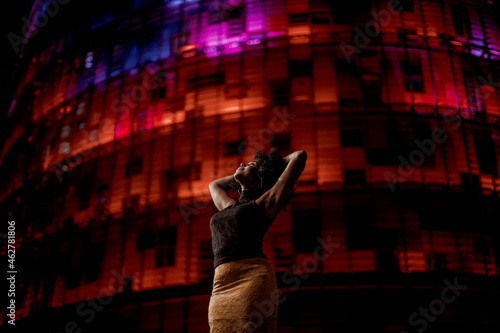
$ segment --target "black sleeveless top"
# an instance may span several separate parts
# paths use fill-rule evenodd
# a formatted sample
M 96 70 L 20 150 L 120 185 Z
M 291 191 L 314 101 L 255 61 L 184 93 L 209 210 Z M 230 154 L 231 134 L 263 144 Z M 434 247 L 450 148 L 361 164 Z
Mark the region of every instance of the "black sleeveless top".
M 256 193 L 245 189 L 233 205 L 225 208 L 214 214 L 211 218 L 210 225 L 212 240 L 212 248 L 214 255 L 214 269 L 220 264 L 236 260 L 257 257 L 267 258 L 262 250 L 263 238 L 274 219 L 269 218 L 261 213 L 255 201 L 257 197 Z

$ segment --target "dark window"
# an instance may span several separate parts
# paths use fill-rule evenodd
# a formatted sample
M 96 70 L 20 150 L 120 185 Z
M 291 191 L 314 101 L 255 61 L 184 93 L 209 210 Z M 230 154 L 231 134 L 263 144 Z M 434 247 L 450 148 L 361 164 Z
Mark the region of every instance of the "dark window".
M 156 256 L 155 265 L 156 267 L 169 266 L 175 265 L 175 247 L 177 239 L 177 226 L 169 226 L 165 229 L 161 230 L 158 234 L 158 245 L 156 249 Z
M 312 13 L 311 19 L 311 23 L 314 24 L 330 24 L 330 20 L 328 12 L 324 12 L 320 13 Z
M 431 167 L 435 167 L 435 158 L 436 152 L 439 144 L 434 141 L 431 128 L 430 123 L 426 122 L 416 122 L 414 129 L 415 131 L 413 145 L 413 149 L 419 150 L 423 152 L 425 157 L 424 161 L 423 166 Z
M 240 155 L 241 155 L 245 154 L 245 142 L 244 138 L 243 138 L 238 141 L 234 141 L 228 142 L 225 143 L 225 156 Z
M 376 255 L 377 269 L 378 271 L 389 272 L 399 271 L 398 259 L 396 255 L 392 252 L 385 251 L 387 252 L 377 252 Z
M 414 1 L 412 0 L 399 0 L 400 6 L 404 12 L 414 12 Z M 398 7 L 399 9 L 399 6 Z
M 313 252 L 320 244 L 316 238 L 321 237 L 321 221 L 319 211 L 310 209 L 312 210 L 296 210 L 293 214 L 293 236 L 294 251 L 304 253 Z
M 308 21 L 308 14 L 306 13 L 300 13 L 298 14 L 289 14 L 289 22 L 290 24 L 299 23 L 307 23 Z
M 422 71 L 422 66 L 421 62 L 417 61 L 402 60 L 401 63 L 402 68 L 402 72 L 404 77 L 405 90 L 407 91 L 420 92 L 424 91 Z
M 288 84 L 286 80 L 270 80 L 270 91 L 271 107 L 280 106 L 284 106 L 288 104 L 288 98 L 289 94 L 288 89 Z
M 289 63 L 288 69 L 289 75 L 290 77 L 305 76 L 312 76 L 312 61 L 310 60 L 290 60 Z
M 152 100 L 161 99 L 165 98 L 166 94 L 166 87 L 164 86 L 162 87 L 161 87 L 154 89 L 151 90 L 151 98 Z
M 201 178 L 201 162 L 196 162 L 194 168 L 194 180 L 200 180 Z
M 242 12 L 242 8 L 241 6 L 239 7 L 226 8 L 226 16 L 228 20 L 241 18 Z
M 85 257 L 85 283 L 89 283 L 98 280 L 99 276 L 100 266 L 103 256 L 104 250 L 104 244 L 101 242 L 97 243 L 90 243 L 88 246 Z
M 390 165 L 389 153 L 388 149 L 384 148 L 369 148 L 367 149 L 366 150 L 366 157 L 367 163 L 368 165 L 379 166 L 383 166 Z
M 486 263 L 490 263 L 492 258 L 491 258 L 489 242 L 488 241 L 484 236 L 481 235 L 473 241 L 474 255 L 476 263 L 477 262 Z
M 470 175 L 466 173 L 461 173 L 460 175 L 461 181 L 462 191 L 476 193 L 480 191 L 480 185 L 479 176 L 477 175 Z
M 209 12 L 208 17 L 208 24 L 210 25 L 214 25 L 219 23 L 223 21 L 224 19 L 224 11 L 220 10 L 222 11 L 213 11 Z
M 202 88 L 204 87 L 211 86 L 221 85 L 225 83 L 225 73 L 223 72 L 219 72 L 221 73 L 216 73 L 204 76 L 202 76 L 191 78 L 187 80 L 187 90 L 189 91 Z
M 404 127 L 400 127 L 396 124 L 387 123 L 386 129 L 387 133 L 387 140 L 389 144 L 390 151 L 389 152 L 390 156 L 390 161 L 392 165 L 399 165 L 401 162 L 399 157 L 408 158 L 412 150 L 412 146 L 410 142 L 410 136 L 408 132 Z
M 344 212 L 344 218 L 346 234 L 346 245 L 348 250 L 364 250 L 373 249 L 372 215 L 370 207 L 345 207 Z
M 89 203 L 92 191 L 93 183 L 93 178 L 91 177 L 84 177 L 81 182 L 79 194 L 78 209 L 80 211 L 85 210 L 89 208 Z
M 81 283 L 82 276 L 82 272 L 81 268 L 70 267 L 67 271 L 66 280 L 68 290 L 69 289 L 71 289 L 79 287 Z
M 451 5 L 450 8 L 452 19 L 453 26 L 456 34 L 461 36 L 465 36 L 466 31 L 468 36 L 471 36 L 471 25 L 469 16 L 468 12 L 464 9 L 460 7 L 455 5 Z
M 498 173 L 495 151 L 494 142 L 489 138 L 478 138 L 474 138 L 474 143 L 476 151 L 480 172 L 480 173 L 494 175 L 492 176 L 497 177 Z
M 271 144 L 272 147 L 274 147 L 278 148 L 278 151 L 282 153 L 291 151 L 290 150 L 291 133 L 278 133 L 274 135 Z
M 353 17 L 354 7 L 357 3 L 354 1 L 331 1 L 330 3 L 332 15 L 333 22 L 336 24 L 351 24 L 353 21 Z
M 201 164 L 200 162 L 196 162 L 193 164 L 189 164 L 179 167 L 176 172 L 178 181 L 179 180 L 186 181 L 191 179 L 198 180 L 200 179 L 201 175 Z
M 143 161 L 142 157 L 134 159 L 132 162 L 129 162 L 126 164 L 125 177 L 129 179 L 130 175 L 134 175 L 142 173 L 142 169 Z
M 446 253 L 435 253 L 432 255 L 427 255 L 427 259 L 428 269 L 431 270 L 438 272 L 447 272 L 448 270 L 448 262 Z
M 155 233 L 152 231 L 142 231 L 138 233 L 138 234 L 136 242 L 136 250 L 139 251 L 153 248 L 155 245 Z
M 169 201 L 175 199 L 175 197 L 178 187 L 178 179 L 177 170 L 173 169 L 171 169 L 166 171 L 165 170 L 163 182 L 164 195 L 163 197 L 164 201 Z
M 209 12 L 208 18 L 209 24 L 210 25 L 212 25 L 220 23 L 227 20 L 238 19 L 242 18 L 242 8 L 243 7 L 239 6 L 238 7 L 222 8 L 216 11 Z
M 424 208 L 419 210 L 419 218 L 421 226 L 421 229 L 426 230 L 440 230 L 445 231 L 452 230 L 452 224 L 453 222 L 449 216 L 449 212 L 447 210 L 443 209 Z
M 363 131 L 361 130 L 341 130 L 340 133 L 341 139 L 341 143 L 342 147 L 363 147 L 364 143 L 363 135 Z
M 366 170 L 363 169 L 359 170 L 344 170 L 344 184 L 347 185 L 366 185 L 366 180 L 365 171 Z

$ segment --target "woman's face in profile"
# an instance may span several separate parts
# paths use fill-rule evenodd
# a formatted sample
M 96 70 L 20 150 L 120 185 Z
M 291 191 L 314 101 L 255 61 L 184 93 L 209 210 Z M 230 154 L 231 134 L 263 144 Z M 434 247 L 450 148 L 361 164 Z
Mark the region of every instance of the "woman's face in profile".
M 250 182 L 252 182 L 256 176 L 257 169 L 258 167 L 257 160 L 254 160 L 246 164 L 244 163 L 240 163 L 240 167 L 237 168 L 234 174 L 234 178 L 241 184 L 242 182 L 246 185 Z

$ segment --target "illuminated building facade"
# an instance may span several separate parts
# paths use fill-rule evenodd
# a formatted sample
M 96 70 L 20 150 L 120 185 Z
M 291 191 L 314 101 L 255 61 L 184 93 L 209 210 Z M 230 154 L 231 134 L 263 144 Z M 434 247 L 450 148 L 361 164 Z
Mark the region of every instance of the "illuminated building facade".
M 234 172 L 238 164 L 252 159 L 255 148 L 278 146 L 284 154 L 301 149 L 308 153 L 307 165 L 295 188 L 296 197 L 274 222 L 264 240 L 264 251 L 275 269 L 283 296 L 279 309 L 279 332 L 414 332 L 426 326 L 426 332 L 500 332 L 498 275 L 500 264 L 500 234 L 494 231 L 500 220 L 499 178 L 500 150 L 500 53 L 499 4 L 489 0 L 377 1 L 273 0 L 77 1 L 52 3 L 36 0 L 31 19 L 53 10 L 46 23 L 22 50 L 18 87 L 11 106 L 0 159 L 2 215 L 16 221 L 18 278 L 16 302 L 18 325 L 41 331 L 64 331 L 65 327 L 91 332 L 208 332 L 207 311 L 212 284 L 213 268 L 209 220 L 216 209 L 210 199 L 208 183 Z M 431 308 L 428 317 L 418 312 L 420 307 Z

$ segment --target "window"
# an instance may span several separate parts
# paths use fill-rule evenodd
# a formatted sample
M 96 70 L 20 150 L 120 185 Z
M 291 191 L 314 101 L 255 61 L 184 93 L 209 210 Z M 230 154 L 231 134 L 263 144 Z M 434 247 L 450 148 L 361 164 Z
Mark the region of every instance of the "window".
M 474 137 L 474 144 L 475 148 L 480 171 L 480 173 L 485 174 L 493 175 L 494 177 L 498 177 L 498 171 L 496 159 L 495 148 L 493 142 L 490 138 L 482 138 Z
M 373 249 L 372 215 L 370 207 L 366 206 L 360 207 L 354 207 L 346 206 L 344 209 L 344 218 L 346 234 L 346 246 L 349 251 L 356 250 L 366 250 Z
M 89 283 L 98 280 L 99 276 L 100 267 L 104 252 L 104 244 L 101 242 L 97 243 L 92 243 L 88 244 L 86 251 L 85 260 L 85 283 Z
M 482 235 L 479 235 L 473 242 L 474 253 L 474 257 L 476 262 L 485 263 L 491 263 L 492 260 L 490 252 L 490 248 L 488 240 Z
M 162 189 L 163 196 L 163 200 L 166 201 L 170 201 L 174 199 L 178 188 L 178 183 L 177 170 L 173 169 L 170 169 L 166 171 L 165 170 L 162 183 L 163 191 Z
M 288 72 L 290 77 L 304 76 L 308 76 L 311 77 L 312 75 L 312 61 L 310 60 L 290 60 L 289 63 L 288 68 Z
M 376 254 L 377 270 L 382 271 L 388 272 L 399 271 L 399 266 L 398 259 L 396 254 L 398 246 L 398 231 L 395 229 L 377 229 L 373 236 L 376 250 Z
M 208 17 L 208 24 L 211 25 L 217 24 L 227 20 L 240 19 L 242 16 L 242 8 L 243 7 L 239 6 L 237 7 L 221 8 L 221 9 L 214 11 L 209 12 Z
M 477 175 L 470 175 L 466 173 L 461 173 L 460 175 L 462 191 L 465 192 L 469 192 L 476 193 L 480 191 L 480 185 L 479 176 Z
M 363 137 L 363 131 L 361 130 L 342 130 L 340 131 L 341 141 L 341 145 L 344 147 L 363 147 L 364 142 Z
M 106 184 L 101 184 L 97 186 L 96 185 L 96 190 L 98 201 L 95 210 L 96 215 L 100 215 L 105 213 L 106 202 L 107 200 L 108 185 Z
M 291 133 L 276 133 L 278 134 L 274 134 L 274 135 L 271 142 L 271 146 L 274 147 L 278 148 L 278 152 L 285 153 L 290 151 L 290 147 Z
M 420 61 L 402 60 L 401 63 L 402 71 L 404 78 L 405 90 L 407 91 L 420 92 L 424 91 L 422 71 L 422 65 Z
M 93 183 L 93 178 L 87 176 L 82 179 L 80 186 L 78 205 L 78 210 L 80 211 L 85 210 L 89 208 L 89 203 L 92 191 Z
M 350 24 L 353 22 L 353 18 L 354 6 L 356 6 L 356 1 L 331 1 L 330 3 L 333 21 L 333 23 L 338 24 Z
M 453 26 L 456 34 L 464 37 L 467 32 L 467 36 L 471 36 L 471 25 L 469 15 L 467 11 L 463 8 L 455 5 L 451 5 L 450 8 L 452 19 Z
M 218 72 L 220 73 L 216 73 L 204 76 L 194 77 L 187 80 L 187 90 L 190 91 L 197 89 L 204 88 L 202 87 L 212 86 L 223 85 L 225 82 L 225 73 L 223 72 Z
M 365 172 L 364 168 L 359 170 L 344 170 L 344 184 L 347 185 L 366 185 L 366 179 Z
M 151 99 L 154 100 L 161 99 L 165 98 L 166 94 L 166 87 L 164 86 L 162 87 L 161 87 L 154 89 L 151 90 Z
M 329 13 L 327 12 L 320 12 L 318 13 L 312 13 L 311 16 L 311 23 L 314 24 L 330 24 L 330 20 Z
M 200 162 L 196 162 L 193 164 L 188 164 L 178 168 L 176 172 L 177 178 L 177 180 L 182 181 L 187 181 L 192 179 L 195 180 L 199 180 L 201 176 L 201 164 Z
M 428 270 L 432 270 L 438 272 L 447 272 L 448 270 L 448 262 L 446 253 L 435 253 L 431 255 L 429 254 L 426 255 L 427 259 Z
M 407 12 L 414 12 L 414 1 L 412 0 L 399 0 L 400 5 L 402 9 L 402 11 Z
M 134 175 L 142 173 L 143 160 L 142 157 L 137 157 L 139 158 L 136 158 L 126 164 L 125 177 L 129 179 L 130 175 Z
M 161 230 L 158 234 L 158 245 L 156 249 L 156 254 L 155 267 L 170 266 L 175 265 L 175 248 L 177 237 L 177 226 L 169 226 L 165 229 Z
M 213 261 L 214 259 L 211 240 L 204 240 L 199 242 L 199 252 L 200 256 L 199 261 L 199 272 L 202 277 L 207 278 L 211 278 L 213 273 Z
M 136 251 L 140 251 L 153 248 L 155 245 L 155 233 L 152 231 L 146 230 L 148 231 L 143 231 L 139 232 L 136 241 Z
M 293 212 L 293 233 L 292 237 L 293 239 L 294 249 L 296 252 L 305 253 L 314 252 L 318 245 L 317 237 L 321 237 L 321 219 L 318 210 L 297 210 Z
M 379 166 L 385 166 L 390 165 L 389 153 L 388 149 L 384 148 L 367 148 L 366 151 L 366 157 L 367 163 L 368 165 Z
M 298 14 L 289 14 L 289 22 L 290 24 L 301 23 L 307 23 L 308 21 L 308 14 L 306 13 L 300 13 Z
M 430 123 L 426 122 L 418 122 L 413 126 L 414 133 L 412 145 L 412 150 L 418 150 L 424 152 L 424 161 L 422 166 L 427 167 L 435 167 L 435 158 L 439 143 L 434 142 Z M 431 146 L 430 142 L 432 142 L 432 148 Z
M 225 156 L 240 155 L 246 154 L 245 153 L 245 142 L 244 138 L 239 139 L 241 140 L 236 141 L 226 142 L 225 145 Z
M 286 80 L 270 80 L 270 93 L 271 107 L 278 106 L 284 106 L 288 104 L 288 99 L 289 93 L 288 88 L 288 84 Z

